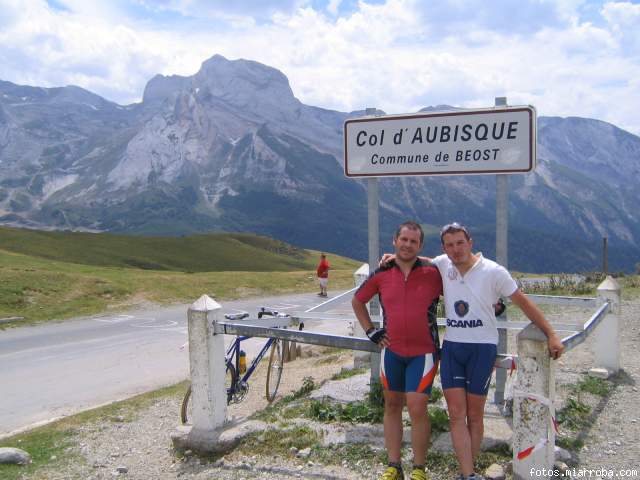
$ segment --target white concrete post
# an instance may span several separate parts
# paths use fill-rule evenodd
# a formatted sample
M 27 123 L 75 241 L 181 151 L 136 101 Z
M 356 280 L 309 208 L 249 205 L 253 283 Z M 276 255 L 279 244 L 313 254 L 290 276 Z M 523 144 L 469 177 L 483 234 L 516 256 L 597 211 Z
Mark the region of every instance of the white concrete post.
M 532 469 L 552 469 L 554 462 L 555 431 L 552 426 L 553 404 L 555 396 L 555 363 L 549 356 L 546 337 L 535 325 L 530 324 L 517 335 L 518 373 L 516 385 L 514 389 L 513 446 L 513 479 L 520 480 L 535 478 L 530 473 Z
M 186 441 L 189 448 L 198 451 L 215 451 L 215 445 L 221 429 L 225 422 L 227 414 L 227 407 L 225 386 L 225 349 L 223 335 L 213 335 L 213 326 L 221 314 L 221 306 L 207 295 L 203 295 L 188 309 L 188 331 L 190 370 L 192 392 L 191 396 L 192 408 L 192 426 Z
M 594 351 L 596 369 L 606 369 L 609 375 L 613 375 L 617 374 L 620 368 L 620 330 L 619 319 L 621 311 L 621 290 L 619 285 L 613 277 L 607 276 L 605 280 L 597 287 L 597 300 L 599 305 L 607 301 L 611 301 L 611 306 L 609 312 L 602 320 L 593 333 L 595 336 L 594 343 L 595 353 Z
M 370 360 L 370 353 L 368 352 L 354 350 L 353 352 L 354 368 L 370 368 L 371 361 Z M 360 286 L 368 278 L 369 272 L 369 265 L 365 263 L 354 272 L 354 286 Z M 353 334 L 355 337 L 366 338 L 366 335 L 356 318 L 354 323 Z

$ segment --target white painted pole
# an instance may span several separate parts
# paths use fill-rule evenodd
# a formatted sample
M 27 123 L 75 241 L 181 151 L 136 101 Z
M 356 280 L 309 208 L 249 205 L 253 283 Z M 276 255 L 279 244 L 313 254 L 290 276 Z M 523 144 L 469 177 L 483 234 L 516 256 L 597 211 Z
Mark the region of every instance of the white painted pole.
M 555 396 L 555 362 L 549 358 L 546 336 L 535 325 L 530 324 L 517 335 L 518 365 L 517 381 L 514 390 L 513 423 L 513 480 L 528 480 L 537 476 L 530 473 L 532 468 L 536 471 L 553 468 L 555 458 L 555 431 L 551 426 L 552 407 Z
M 219 429 L 225 424 L 227 413 L 227 407 L 225 386 L 225 349 L 223 335 L 217 335 L 213 333 L 213 325 L 218 320 L 221 313 L 221 306 L 207 295 L 203 295 L 188 309 L 188 329 L 190 372 L 191 378 L 192 426 L 186 440 L 188 448 L 203 452 L 215 451 L 215 444 L 219 435 Z
M 593 333 L 595 336 L 594 352 L 596 369 L 606 369 L 609 375 L 613 375 L 617 374 L 620 368 L 620 328 L 621 298 L 621 288 L 615 279 L 608 275 L 605 280 L 597 287 L 597 301 L 599 305 L 607 301 L 611 302 L 611 306 L 608 314 L 602 320 Z
M 508 176 L 498 174 L 496 177 L 496 261 L 507 269 L 508 266 Z M 503 403 L 506 380 L 507 373 L 505 369 L 497 369 L 496 374 L 496 388 L 494 396 L 494 403 L 500 405 Z M 503 354 L 508 352 L 508 343 L 507 330 L 504 328 L 499 328 L 498 333 L 499 337 L 497 349 L 497 354 Z M 506 97 L 495 97 L 495 106 L 507 106 L 507 101 Z M 499 327 L 508 320 L 507 312 L 497 319 Z

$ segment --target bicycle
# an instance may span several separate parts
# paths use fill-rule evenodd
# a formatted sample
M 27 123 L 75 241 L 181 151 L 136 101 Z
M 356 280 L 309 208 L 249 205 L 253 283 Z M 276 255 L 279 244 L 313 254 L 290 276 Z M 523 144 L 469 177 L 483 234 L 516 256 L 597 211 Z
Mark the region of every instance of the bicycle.
M 248 381 L 267 351 L 271 349 L 268 362 L 265 392 L 267 401 L 271 403 L 275 399 L 282 375 L 284 359 L 282 341 L 274 338 L 269 338 L 240 378 L 240 364 L 241 342 L 253 337 L 247 336 L 237 336 L 227 350 L 225 357 L 226 370 L 225 383 L 228 404 L 241 402 L 245 397 L 249 388 Z M 191 392 L 191 385 L 189 385 L 181 403 L 181 421 L 185 425 L 191 416 L 189 411 Z M 262 306 L 258 314 L 259 319 L 266 315 L 273 317 L 286 318 L 290 316 Z M 225 320 L 241 320 L 249 317 L 249 313 L 243 312 L 236 314 L 225 314 Z M 304 324 L 300 323 L 299 329 L 302 330 Z

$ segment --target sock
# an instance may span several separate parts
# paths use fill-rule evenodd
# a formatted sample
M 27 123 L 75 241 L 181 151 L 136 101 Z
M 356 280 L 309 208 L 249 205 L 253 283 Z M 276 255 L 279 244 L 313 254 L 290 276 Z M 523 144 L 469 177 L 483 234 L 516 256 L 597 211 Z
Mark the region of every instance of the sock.
M 419 465 L 413 464 L 413 469 L 418 469 L 423 471 L 425 470 L 425 466 L 423 465 Z
M 388 465 L 390 467 L 394 467 L 399 471 L 401 472 L 402 470 L 402 466 L 400 462 L 389 462 Z

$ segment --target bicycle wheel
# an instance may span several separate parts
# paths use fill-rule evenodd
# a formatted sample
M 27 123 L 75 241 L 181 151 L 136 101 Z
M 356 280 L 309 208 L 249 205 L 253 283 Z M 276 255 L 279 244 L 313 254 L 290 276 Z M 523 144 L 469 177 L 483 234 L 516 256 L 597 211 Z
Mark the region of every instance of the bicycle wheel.
M 236 388 L 237 377 L 237 373 L 235 368 L 231 362 L 226 362 L 225 390 L 227 395 L 227 404 L 230 404 L 233 397 L 234 392 Z
M 229 404 L 233 396 L 236 378 L 236 371 L 231 362 L 227 362 L 226 366 L 225 387 L 227 404 Z M 190 383 L 181 403 L 180 416 L 182 424 L 187 424 L 192 417 L 192 402 L 190 401 L 192 390 Z
M 279 340 L 275 340 L 271 346 L 271 350 L 269 359 L 266 384 L 266 398 L 270 403 L 275 399 L 281 379 L 283 368 L 284 359 L 283 357 L 282 342 Z
M 192 388 L 191 390 L 191 383 L 189 385 L 181 403 L 180 413 L 181 423 L 186 425 L 190 417 L 190 400 Z

